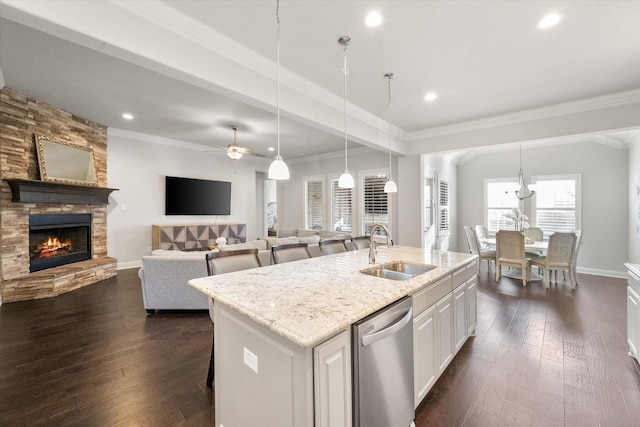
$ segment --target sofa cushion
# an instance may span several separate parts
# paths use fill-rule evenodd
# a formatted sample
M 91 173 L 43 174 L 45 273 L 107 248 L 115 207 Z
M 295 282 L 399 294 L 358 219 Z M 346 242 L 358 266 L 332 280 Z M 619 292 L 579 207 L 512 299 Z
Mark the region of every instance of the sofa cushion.
M 289 244 L 298 243 L 299 241 L 297 237 L 287 237 L 283 238 L 277 237 L 267 237 L 265 239 L 267 243 L 267 249 L 271 249 L 272 246 L 280 245 L 285 244 Z
M 204 259 L 206 253 L 212 252 L 216 252 L 219 250 L 215 249 L 206 251 L 188 251 L 172 250 L 156 249 L 151 252 L 151 255 L 156 256 L 175 257 Z
M 320 240 L 320 236 L 316 234 L 314 235 L 305 236 L 301 237 L 299 235 L 298 239 L 299 243 L 315 244 L 319 242 Z
M 297 231 L 297 237 L 306 237 L 319 235 L 319 230 L 299 229 Z
M 278 237 L 296 237 L 298 232 L 298 228 L 294 227 L 280 227 L 277 234 Z
M 246 249 L 250 249 L 267 250 L 267 241 L 263 240 L 256 240 L 248 242 L 222 246 L 219 247 L 220 251 L 228 251 Z
M 319 233 L 321 240 L 350 240 L 352 236 L 348 233 L 339 232 L 335 231 L 331 231 L 321 230 Z

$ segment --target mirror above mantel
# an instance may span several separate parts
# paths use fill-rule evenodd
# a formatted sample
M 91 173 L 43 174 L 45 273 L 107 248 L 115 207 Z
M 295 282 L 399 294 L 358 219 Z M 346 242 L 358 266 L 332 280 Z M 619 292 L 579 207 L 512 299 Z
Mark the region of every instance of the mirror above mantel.
M 76 145 L 34 133 L 34 136 L 41 180 L 45 182 L 51 182 L 63 184 L 68 184 L 92 186 L 97 186 L 98 184 L 95 168 L 93 151 L 89 148 Z

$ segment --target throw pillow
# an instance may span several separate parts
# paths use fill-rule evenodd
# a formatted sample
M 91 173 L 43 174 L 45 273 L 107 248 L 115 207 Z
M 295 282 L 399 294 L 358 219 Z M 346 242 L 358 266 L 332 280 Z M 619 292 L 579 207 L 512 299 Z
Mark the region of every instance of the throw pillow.
M 298 228 L 297 235 L 299 237 L 306 237 L 319 235 L 319 230 L 299 229 Z
M 273 238 L 269 238 L 269 237 L 265 239 L 267 243 L 267 249 L 271 249 L 272 246 L 280 245 L 285 244 L 289 244 L 298 243 L 298 237 L 294 237 L 278 238 L 280 237 Z
M 290 237 L 295 237 L 297 236 L 298 228 L 294 227 L 280 227 L 277 233 L 278 237 L 283 237 L 281 238 Z
M 248 242 L 222 246 L 220 248 L 221 251 L 228 251 L 244 249 L 250 249 L 267 250 L 267 241 L 263 240 L 257 240 Z
M 320 236 L 316 234 L 316 235 L 305 236 L 303 237 L 298 237 L 298 239 L 299 243 L 316 244 L 320 241 Z

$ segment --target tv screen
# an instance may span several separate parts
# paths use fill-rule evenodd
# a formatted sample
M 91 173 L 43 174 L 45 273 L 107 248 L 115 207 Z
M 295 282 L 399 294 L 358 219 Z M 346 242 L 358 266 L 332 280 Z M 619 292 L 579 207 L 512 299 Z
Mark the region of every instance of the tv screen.
M 166 176 L 165 197 L 165 215 L 230 215 L 231 191 L 231 182 L 206 180 Z

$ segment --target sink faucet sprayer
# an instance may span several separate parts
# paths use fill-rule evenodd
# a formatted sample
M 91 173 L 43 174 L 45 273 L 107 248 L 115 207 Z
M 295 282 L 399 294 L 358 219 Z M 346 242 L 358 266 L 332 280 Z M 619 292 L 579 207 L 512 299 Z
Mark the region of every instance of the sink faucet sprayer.
M 377 223 L 373 225 L 370 231 L 370 242 L 369 261 L 370 265 L 375 263 L 375 259 L 377 248 L 377 242 L 375 239 L 375 234 L 378 229 L 382 229 L 385 231 L 387 238 L 387 246 L 389 247 L 393 245 L 393 241 L 391 237 L 390 233 L 388 229 L 385 225 Z

